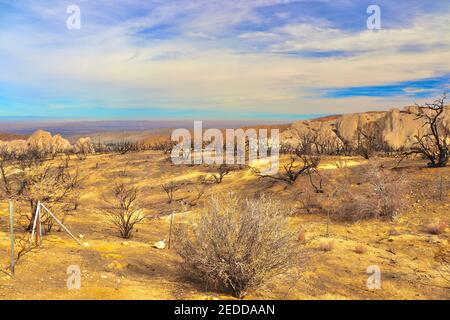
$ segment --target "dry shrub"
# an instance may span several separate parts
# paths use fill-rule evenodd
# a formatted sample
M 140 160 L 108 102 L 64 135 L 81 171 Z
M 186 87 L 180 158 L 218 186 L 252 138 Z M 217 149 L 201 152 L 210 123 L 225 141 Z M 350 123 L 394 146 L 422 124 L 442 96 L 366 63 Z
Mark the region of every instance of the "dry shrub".
M 288 231 L 288 216 L 290 212 L 279 202 L 267 197 L 263 197 L 253 200 L 243 199 L 231 192 L 224 195 L 211 197 L 198 221 L 192 224 L 178 227 L 176 247 L 177 251 L 184 260 L 182 268 L 187 275 L 194 279 L 218 289 L 229 290 L 238 298 L 242 299 L 247 294 L 249 290 L 257 288 L 272 277 L 285 271 L 296 263 L 300 252 L 295 233 Z
M 298 242 L 303 243 L 307 242 L 306 241 L 306 235 L 304 231 L 305 230 L 300 229 L 300 230 L 297 237 Z
M 301 203 L 304 212 L 310 214 L 322 210 L 322 206 L 320 202 L 319 195 L 320 194 L 310 191 L 312 190 L 306 189 L 306 191 L 300 194 L 299 199 Z
M 319 244 L 319 250 L 326 252 L 332 251 L 335 247 L 335 241 L 333 240 L 329 240 L 327 241 L 321 241 Z
M 448 225 L 446 222 L 440 221 L 442 222 L 431 223 L 425 226 L 425 231 L 430 234 L 437 235 L 444 233 Z
M 101 209 L 112 225 L 116 227 L 121 237 L 127 239 L 131 237 L 135 226 L 145 218 L 142 207 L 138 201 L 139 190 L 136 187 L 128 186 L 124 183 L 117 183 L 111 193 L 104 196 L 105 205 Z
M 341 220 L 352 221 L 374 218 L 382 218 L 395 219 L 403 211 L 407 204 L 408 182 L 405 176 L 394 173 L 389 170 L 378 165 L 372 165 L 367 168 L 366 174 L 364 174 L 362 182 L 355 186 L 350 184 L 345 186 L 341 192 L 339 197 L 340 205 L 336 208 L 335 216 Z
M 361 244 L 357 244 L 355 247 L 355 252 L 359 254 L 365 254 L 367 251 L 367 247 Z
M 180 184 L 177 182 L 173 180 L 171 180 L 166 183 L 164 183 L 161 185 L 168 198 L 167 203 L 172 203 L 174 195 L 175 192 L 180 189 Z
M 434 259 L 438 262 L 440 266 L 439 265 L 438 271 L 443 279 L 450 283 L 450 248 L 448 245 L 445 247 L 440 247 L 435 255 Z

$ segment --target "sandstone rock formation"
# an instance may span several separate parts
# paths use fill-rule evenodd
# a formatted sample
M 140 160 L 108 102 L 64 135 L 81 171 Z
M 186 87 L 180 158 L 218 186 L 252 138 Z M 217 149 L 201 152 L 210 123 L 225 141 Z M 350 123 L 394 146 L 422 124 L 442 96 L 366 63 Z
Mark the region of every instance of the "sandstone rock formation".
M 384 112 L 372 112 L 348 114 L 339 116 L 294 122 L 290 128 L 281 134 L 281 142 L 292 147 L 297 147 L 301 141 L 303 137 L 309 133 L 318 134 L 319 140 L 330 141 L 337 138 L 340 143 L 354 148 L 358 142 L 358 131 L 369 123 L 375 124 L 379 129 L 381 133 L 381 139 L 387 146 L 395 150 L 403 148 L 408 149 L 416 142 L 415 136 L 428 133 L 429 127 L 424 125 L 424 121 L 418 118 L 414 114 L 416 106 L 412 106 L 402 109 L 394 109 Z M 450 131 L 450 106 L 447 106 L 442 116 L 442 125 L 440 129 Z
M 27 140 L 0 141 L 0 150 L 5 151 L 9 153 L 22 154 L 31 149 L 38 151 L 43 154 L 54 156 L 61 153 L 73 152 L 77 154 L 81 154 L 85 155 L 94 152 L 94 148 L 90 138 L 80 138 L 73 146 L 69 141 L 58 134 L 53 136 L 48 132 L 42 130 L 38 130 L 31 135 Z
M 73 149 L 74 153 L 79 154 L 87 154 L 95 152 L 93 144 L 90 137 L 82 137 L 77 140 L 78 141 L 74 144 Z
M 53 136 L 52 141 L 52 153 L 55 154 L 61 153 L 65 153 L 72 150 L 73 148 L 69 141 L 68 140 L 63 138 L 61 135 L 57 134 L 58 135 Z
M 36 150 L 44 154 L 51 154 L 53 149 L 53 140 L 52 135 L 48 132 L 42 130 L 38 130 L 35 132 L 29 137 L 27 141 L 29 149 L 30 148 Z
M 26 140 L 12 140 L 10 141 L 0 141 L 0 150 L 4 151 L 8 153 L 14 153 L 18 155 L 23 154 L 28 148 L 28 144 Z

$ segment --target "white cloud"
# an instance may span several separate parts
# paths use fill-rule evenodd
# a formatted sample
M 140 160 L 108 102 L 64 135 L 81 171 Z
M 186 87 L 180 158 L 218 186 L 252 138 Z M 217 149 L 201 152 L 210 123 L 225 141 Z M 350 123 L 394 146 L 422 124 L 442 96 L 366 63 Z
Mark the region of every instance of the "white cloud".
M 0 30 L 0 36 L 7 45 L 1 47 L 0 81 L 45 89 L 52 94 L 100 100 L 110 107 L 129 105 L 134 107 L 221 108 L 228 110 L 249 110 L 264 112 L 295 113 L 334 113 L 352 109 L 375 109 L 388 107 L 385 100 L 372 98 L 355 98 L 338 100 L 324 99 L 315 95 L 318 88 L 376 85 L 431 77 L 450 72 L 449 46 L 450 42 L 450 26 L 442 21 L 450 21 L 450 16 L 445 14 L 418 18 L 409 29 L 394 29 L 377 32 L 366 31 L 351 33 L 330 27 L 323 23 L 290 25 L 265 32 L 244 33 L 234 39 L 222 39 L 212 35 L 216 31 L 247 19 L 257 19 L 252 13 L 253 7 L 281 1 L 252 1 L 229 4 L 218 9 L 218 3 L 212 2 L 192 20 L 179 20 L 184 32 L 168 40 L 140 40 L 132 31 L 152 26 L 175 17 L 183 10 L 196 10 L 204 1 L 186 1 L 162 6 L 146 15 L 112 26 L 88 25 L 89 32 L 70 33 L 64 32 L 62 37 L 57 30 L 46 30 L 36 33 L 35 27 L 17 27 Z M 274 53 L 305 50 L 322 51 L 359 51 L 359 55 L 337 58 L 311 59 Z M 243 50 L 255 39 L 267 44 L 267 50 Z M 407 46 L 426 47 L 424 51 L 401 51 Z M 408 100 L 390 100 L 393 103 L 408 104 Z M 54 13 L 40 12 L 46 16 Z

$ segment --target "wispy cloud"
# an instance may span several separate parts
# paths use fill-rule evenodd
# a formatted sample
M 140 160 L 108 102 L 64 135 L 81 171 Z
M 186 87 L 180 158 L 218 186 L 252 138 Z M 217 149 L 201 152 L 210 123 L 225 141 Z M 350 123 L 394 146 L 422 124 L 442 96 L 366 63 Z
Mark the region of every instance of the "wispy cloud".
M 77 1 L 81 8 L 82 30 L 66 30 L 66 1 L 34 1 L 26 0 L 14 2 L 0 0 L 0 39 L 3 44 L 0 48 L 0 115 L 34 115 L 50 112 L 54 114 L 95 115 L 101 108 L 101 114 L 127 114 L 127 110 L 144 110 L 139 115 L 164 115 L 150 110 L 165 110 L 168 117 L 177 113 L 185 115 L 191 110 L 203 110 L 205 117 L 214 116 L 213 110 L 235 113 L 237 117 L 250 113 L 266 117 L 277 114 L 326 113 L 349 112 L 392 107 L 392 103 L 409 104 L 412 98 L 425 99 L 448 87 L 450 68 L 450 26 L 444 21 L 450 21 L 450 4 L 439 1 L 412 1 L 402 4 L 380 0 L 384 29 L 374 32 L 366 29 L 366 1 L 303 1 L 273 0 L 243 1 L 169 0 Z

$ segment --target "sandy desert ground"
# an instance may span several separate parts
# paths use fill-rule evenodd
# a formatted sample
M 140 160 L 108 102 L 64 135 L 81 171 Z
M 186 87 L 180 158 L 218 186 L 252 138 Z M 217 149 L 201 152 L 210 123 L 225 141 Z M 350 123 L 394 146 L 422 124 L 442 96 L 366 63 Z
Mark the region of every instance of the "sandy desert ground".
M 81 201 L 78 209 L 65 218 L 65 223 L 76 236 L 82 235 L 82 241 L 89 243 L 89 247 L 81 247 L 65 233 L 54 231 L 44 236 L 42 246 L 24 255 L 17 264 L 15 280 L 8 274 L 9 250 L 7 202 L 2 201 L 0 211 L 0 299 L 233 299 L 230 294 L 206 288 L 185 278 L 179 268 L 180 258 L 174 249 L 157 249 L 153 247 L 155 242 L 169 237 L 169 214 L 175 210 L 175 223 L 187 222 L 198 213 L 210 194 L 231 191 L 250 197 L 260 194 L 270 194 L 297 209 L 290 220 L 292 230 L 304 233 L 304 241 L 298 242 L 308 253 L 306 263 L 274 278 L 262 288 L 252 292 L 245 299 L 450 299 L 449 268 L 438 261 L 439 252 L 450 250 L 448 228 L 450 207 L 449 168 L 427 169 L 423 160 L 405 160 L 395 170 L 407 175 L 412 187 L 407 196 L 409 205 L 403 214 L 393 221 L 372 219 L 355 222 L 345 222 L 337 220 L 320 210 L 309 213 L 302 209 L 301 198 L 309 185 L 305 178 L 298 179 L 292 187 L 280 181 L 258 178 L 248 169 L 238 170 L 225 177 L 221 184 L 207 184 L 204 194 L 196 206 L 187 207 L 180 204 L 195 199 L 201 186 L 201 178 L 214 172 L 207 166 L 178 166 L 166 161 L 167 156 L 157 150 L 122 154 L 104 154 L 90 155 L 84 162 L 72 157 L 70 165 L 79 166 L 84 178 Z M 126 240 L 121 238 L 98 209 L 102 193 L 112 186 L 117 179 L 129 182 L 139 187 L 147 218 L 139 224 L 133 238 Z M 365 182 L 357 169 L 366 165 L 368 160 L 357 157 L 324 157 L 320 167 L 325 179 L 324 186 L 325 192 L 318 201 L 324 204 L 335 201 L 329 188 L 352 175 L 354 184 Z M 81 290 L 67 290 L 67 268 L 71 265 L 80 265 L 82 273 Z M 382 289 L 370 290 L 366 287 L 367 275 L 366 268 L 375 264 L 381 268 Z M 173 179 L 181 183 L 180 190 L 176 191 L 173 202 L 169 204 L 161 184 Z M 430 234 L 426 226 L 432 223 L 443 223 L 448 226 L 441 234 Z M 377 159 L 388 169 L 396 167 L 397 159 Z M 332 250 L 324 251 L 323 245 L 333 241 Z M 438 195 L 440 185 L 444 180 L 444 194 Z M 21 234 L 20 224 L 16 220 L 16 233 Z M 338 163 L 345 163 L 344 169 Z

